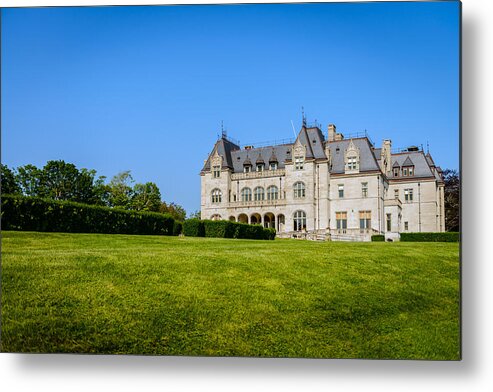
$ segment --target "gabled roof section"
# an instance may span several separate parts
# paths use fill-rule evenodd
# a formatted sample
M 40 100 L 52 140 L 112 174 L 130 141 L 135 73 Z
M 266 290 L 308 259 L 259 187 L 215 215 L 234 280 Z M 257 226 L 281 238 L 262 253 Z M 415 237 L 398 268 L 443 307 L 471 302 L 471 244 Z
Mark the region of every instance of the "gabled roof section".
M 402 164 L 403 167 L 412 166 L 414 166 L 414 164 L 410 158 L 408 155 Z
M 275 151 L 273 147 L 272 149 L 272 153 L 270 157 L 269 158 L 269 163 L 279 162 L 278 161 L 278 159 L 275 153 Z
M 349 145 L 351 140 L 355 147 L 359 149 L 360 159 L 359 172 L 380 170 L 376 160 L 370 143 L 366 137 L 361 138 L 356 138 L 330 142 L 328 145 L 330 149 L 332 157 L 332 168 L 331 173 L 338 174 L 345 173 L 345 164 L 344 160 L 345 152 Z
M 213 149 L 203 167 L 201 171 L 209 171 L 211 168 L 211 157 L 213 157 L 216 152 L 223 158 L 222 163 L 222 169 L 228 168 L 233 169 L 232 152 L 240 149 L 240 147 L 234 143 L 222 136 L 216 143 Z
M 307 127 L 303 126 L 294 144 L 299 141 L 300 143 L 306 147 L 306 153 L 305 158 L 314 158 L 313 152 L 311 147 L 311 143 L 310 143 L 306 128 Z
M 259 152 L 258 158 L 257 156 L 256 164 L 264 163 L 265 162 L 264 159 L 263 159 L 261 154 Z
M 393 167 L 401 168 L 400 167 L 400 166 L 398 162 L 396 160 L 392 166 Z
M 423 177 L 435 177 L 423 152 L 421 151 L 414 151 L 412 152 L 407 152 L 392 154 L 391 156 L 394 168 L 396 163 L 401 166 L 414 166 L 414 175 L 410 177 L 394 177 L 392 171 L 390 174 L 389 179 L 398 178 L 404 178 L 409 179 Z

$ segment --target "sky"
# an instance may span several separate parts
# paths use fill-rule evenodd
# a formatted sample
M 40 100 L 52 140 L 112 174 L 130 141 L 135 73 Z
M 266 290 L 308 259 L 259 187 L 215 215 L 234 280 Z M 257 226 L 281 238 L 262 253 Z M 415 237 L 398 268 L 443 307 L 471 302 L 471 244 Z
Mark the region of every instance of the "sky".
M 221 132 L 222 122 L 228 134 L 245 145 L 294 137 L 291 121 L 298 133 L 302 122 L 302 106 L 309 123 L 317 121 L 326 135 L 328 123 L 336 123 L 337 131 L 347 134 L 366 130 L 378 147 L 384 139 L 391 138 L 393 148 L 429 144 L 434 161 L 443 168 L 459 169 L 459 2 L 339 3 L 315 4 L 105 7 L 75 7 L 3 9 L 1 29 L 1 161 L 12 169 L 31 163 L 41 168 L 49 160 L 61 159 L 110 178 L 121 171 L 130 170 L 136 182 L 156 182 L 164 200 L 181 204 L 189 213 L 200 209 L 200 169 Z

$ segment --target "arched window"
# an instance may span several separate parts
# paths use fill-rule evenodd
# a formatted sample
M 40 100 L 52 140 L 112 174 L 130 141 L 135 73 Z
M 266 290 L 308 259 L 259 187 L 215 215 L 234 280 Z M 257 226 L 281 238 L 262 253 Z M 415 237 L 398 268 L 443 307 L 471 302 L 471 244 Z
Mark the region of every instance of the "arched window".
M 296 211 L 294 215 L 294 230 L 296 231 L 300 231 L 306 229 L 306 214 L 304 211 L 298 210 L 300 211 Z
M 221 220 L 221 215 L 217 214 L 215 214 L 211 216 L 211 220 Z
M 264 200 L 264 188 L 262 187 L 256 187 L 254 190 L 254 200 L 257 201 Z
M 302 182 L 296 182 L 293 187 L 294 189 L 294 198 L 304 198 L 305 196 L 305 184 Z
M 221 190 L 216 188 L 217 189 L 213 189 L 211 193 L 212 203 L 220 203 L 222 198 L 222 194 Z
M 272 185 L 267 188 L 267 200 L 277 200 L 278 198 L 278 190 L 277 186 Z
M 243 188 L 241 191 L 241 201 L 251 201 L 252 199 L 252 192 L 250 188 Z

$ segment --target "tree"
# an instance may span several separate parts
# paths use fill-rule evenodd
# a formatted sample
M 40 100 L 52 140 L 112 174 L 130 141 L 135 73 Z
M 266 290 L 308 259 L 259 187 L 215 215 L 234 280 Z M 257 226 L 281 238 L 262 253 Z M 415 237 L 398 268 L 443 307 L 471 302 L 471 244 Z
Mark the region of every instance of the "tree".
M 166 202 L 162 202 L 158 212 L 170 214 L 174 219 L 180 221 L 184 221 L 186 218 L 186 213 L 185 209 L 181 206 L 172 202 L 173 203 L 167 204 Z
M 129 170 L 119 173 L 112 178 L 109 184 L 109 205 L 112 207 L 118 207 L 126 209 L 131 209 L 133 193 L 133 188 L 129 185 L 134 182 Z
M 189 215 L 189 219 L 201 219 L 201 214 L 200 210 L 197 210 L 193 212 Z
M 158 212 L 160 208 L 161 204 L 161 195 L 159 189 L 156 184 L 151 182 L 148 182 L 144 184 L 136 184 L 133 189 L 133 193 L 131 205 L 131 208 L 138 211 L 149 211 Z
M 458 172 L 454 170 L 447 169 L 443 171 L 443 176 L 445 184 L 444 194 L 445 214 L 445 225 L 446 231 L 454 231 L 456 232 L 460 230 L 460 180 Z
M 67 200 L 91 204 L 96 203 L 93 186 L 96 171 L 84 169 L 78 170 L 74 164 L 64 162 L 62 159 L 55 161 L 48 161 L 41 171 L 41 192 L 42 196 L 57 200 Z
M 1 194 L 17 194 L 21 193 L 21 190 L 15 175 L 13 171 L 9 169 L 6 165 L 0 164 L 1 170 Z
M 42 196 L 42 171 L 32 164 L 28 164 L 17 168 L 17 182 L 21 188 L 21 192 L 26 196 Z

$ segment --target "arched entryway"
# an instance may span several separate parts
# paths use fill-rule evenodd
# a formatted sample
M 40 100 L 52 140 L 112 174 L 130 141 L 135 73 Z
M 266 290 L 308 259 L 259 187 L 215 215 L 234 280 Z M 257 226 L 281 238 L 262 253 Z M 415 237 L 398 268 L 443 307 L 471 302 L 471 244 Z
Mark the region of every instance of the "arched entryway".
M 250 219 L 250 223 L 253 224 L 262 224 L 262 218 L 260 214 L 256 213 L 255 213 L 251 215 Z
M 238 222 L 243 223 L 249 223 L 248 216 L 245 214 L 240 214 L 238 217 Z
M 275 221 L 275 215 L 272 213 L 269 212 L 264 215 L 264 227 L 267 228 L 276 228 Z
M 279 214 L 277 217 L 277 231 L 279 232 L 283 232 L 284 230 L 285 220 L 285 216 L 283 214 Z
M 237 219 L 233 216 L 230 216 L 229 219 L 229 221 L 235 222 L 236 220 Z

